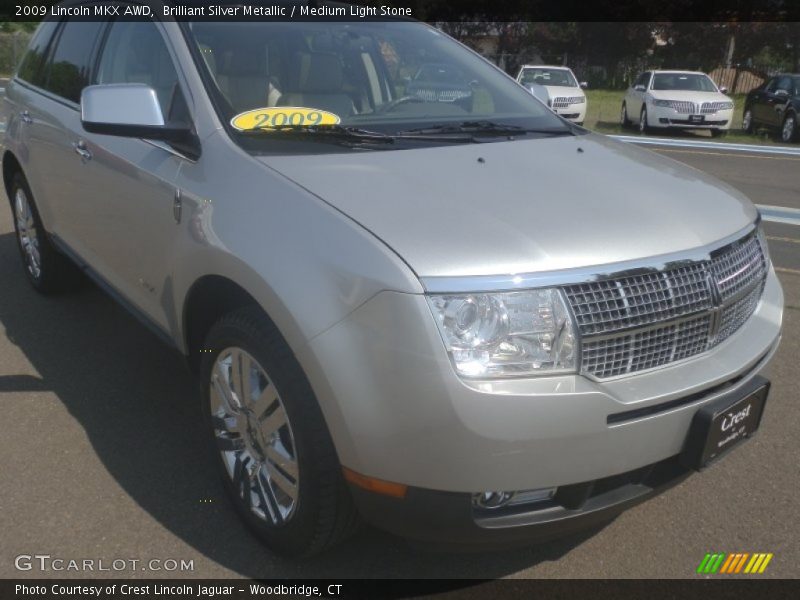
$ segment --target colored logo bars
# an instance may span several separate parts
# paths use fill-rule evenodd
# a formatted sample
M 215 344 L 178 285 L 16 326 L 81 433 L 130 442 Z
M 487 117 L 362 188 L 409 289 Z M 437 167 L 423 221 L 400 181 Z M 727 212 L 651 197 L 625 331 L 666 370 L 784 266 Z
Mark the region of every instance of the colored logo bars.
M 699 565 L 696 572 L 699 574 L 736 574 L 740 573 L 749 574 L 757 574 L 764 573 L 769 563 L 773 557 L 773 553 L 732 553 L 728 554 L 724 553 L 707 553 Z

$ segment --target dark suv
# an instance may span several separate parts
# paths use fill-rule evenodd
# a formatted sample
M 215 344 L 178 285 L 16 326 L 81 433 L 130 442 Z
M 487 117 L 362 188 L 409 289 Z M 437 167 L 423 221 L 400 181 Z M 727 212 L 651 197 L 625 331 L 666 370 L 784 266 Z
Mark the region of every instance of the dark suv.
M 786 143 L 798 141 L 798 116 L 800 112 L 800 74 L 781 74 L 774 77 L 759 88 L 752 90 L 747 96 L 743 118 L 743 129 L 748 133 L 753 133 L 757 127 L 766 127 L 779 131 L 781 140 Z

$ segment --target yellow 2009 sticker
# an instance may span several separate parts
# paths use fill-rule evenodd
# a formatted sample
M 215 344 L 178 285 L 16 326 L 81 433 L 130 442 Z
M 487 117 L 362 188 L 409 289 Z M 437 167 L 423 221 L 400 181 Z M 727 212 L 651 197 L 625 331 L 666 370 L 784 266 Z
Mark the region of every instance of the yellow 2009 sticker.
M 255 129 L 269 129 L 285 127 L 325 125 L 334 125 L 339 124 L 341 119 L 338 115 L 318 109 L 301 107 L 265 107 L 244 112 L 235 116 L 231 121 L 232 126 L 240 131 Z

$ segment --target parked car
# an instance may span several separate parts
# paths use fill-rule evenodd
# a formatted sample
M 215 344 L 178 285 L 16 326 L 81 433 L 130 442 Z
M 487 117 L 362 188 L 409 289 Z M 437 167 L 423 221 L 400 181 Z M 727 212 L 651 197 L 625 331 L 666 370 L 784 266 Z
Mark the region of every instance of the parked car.
M 547 94 L 547 103 L 555 113 L 582 126 L 585 119 L 587 107 L 587 100 L 583 88 L 588 87 L 584 81 L 579 84 L 571 69 L 561 66 L 546 66 L 524 65 L 518 73 L 517 80 L 520 84 L 527 88 L 537 97 L 541 96 L 540 91 L 543 87 Z
M 734 101 L 726 95 L 727 89 L 718 87 L 708 75 L 700 72 L 678 71 L 647 71 L 638 76 L 634 83 L 627 91 L 621 106 L 620 121 L 625 128 L 635 122 L 642 133 L 652 130 L 672 128 L 679 129 L 708 129 L 713 137 L 724 135 L 730 128 L 733 117 Z
M 182 353 L 196 376 L 213 459 L 239 515 L 273 550 L 292 555 L 317 553 L 343 539 L 362 518 L 400 536 L 475 545 L 542 540 L 604 521 L 717 459 L 756 432 L 770 385 L 760 373 L 777 349 L 784 301 L 754 206 L 739 192 L 691 168 L 579 128 L 555 115 L 496 67 L 434 28 L 418 22 L 225 22 L 156 20 L 46 21 L 39 27 L 1 105 L 9 124 L 1 163 L 25 275 L 39 293 L 63 292 L 83 271 Z M 420 61 L 456 66 L 483 100 L 465 106 L 403 95 L 403 75 L 421 67 Z M 736 499 L 719 497 L 719 510 Z
M 744 109 L 742 127 L 748 133 L 753 133 L 757 127 L 766 127 L 779 132 L 781 140 L 785 143 L 798 141 L 799 135 L 798 119 L 800 114 L 800 74 L 781 74 L 774 77 L 758 88 L 751 91 L 747 96 Z

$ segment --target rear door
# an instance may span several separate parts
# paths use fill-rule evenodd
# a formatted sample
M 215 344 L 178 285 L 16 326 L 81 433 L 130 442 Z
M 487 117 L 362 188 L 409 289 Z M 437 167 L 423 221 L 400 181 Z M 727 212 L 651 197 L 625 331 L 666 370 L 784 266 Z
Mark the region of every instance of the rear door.
M 50 22 L 42 25 L 40 31 L 52 30 L 51 39 L 46 48 L 33 49 L 21 67 L 13 95 L 19 102 L 21 108 L 18 117 L 18 125 L 25 150 L 25 170 L 46 228 L 64 240 L 69 240 L 79 252 L 83 246 L 71 226 L 82 183 L 79 171 L 74 168 L 76 158 L 71 131 L 79 120 L 78 101 L 81 89 L 88 81 L 90 67 L 104 24 L 96 23 L 71 21 L 64 23 Z

